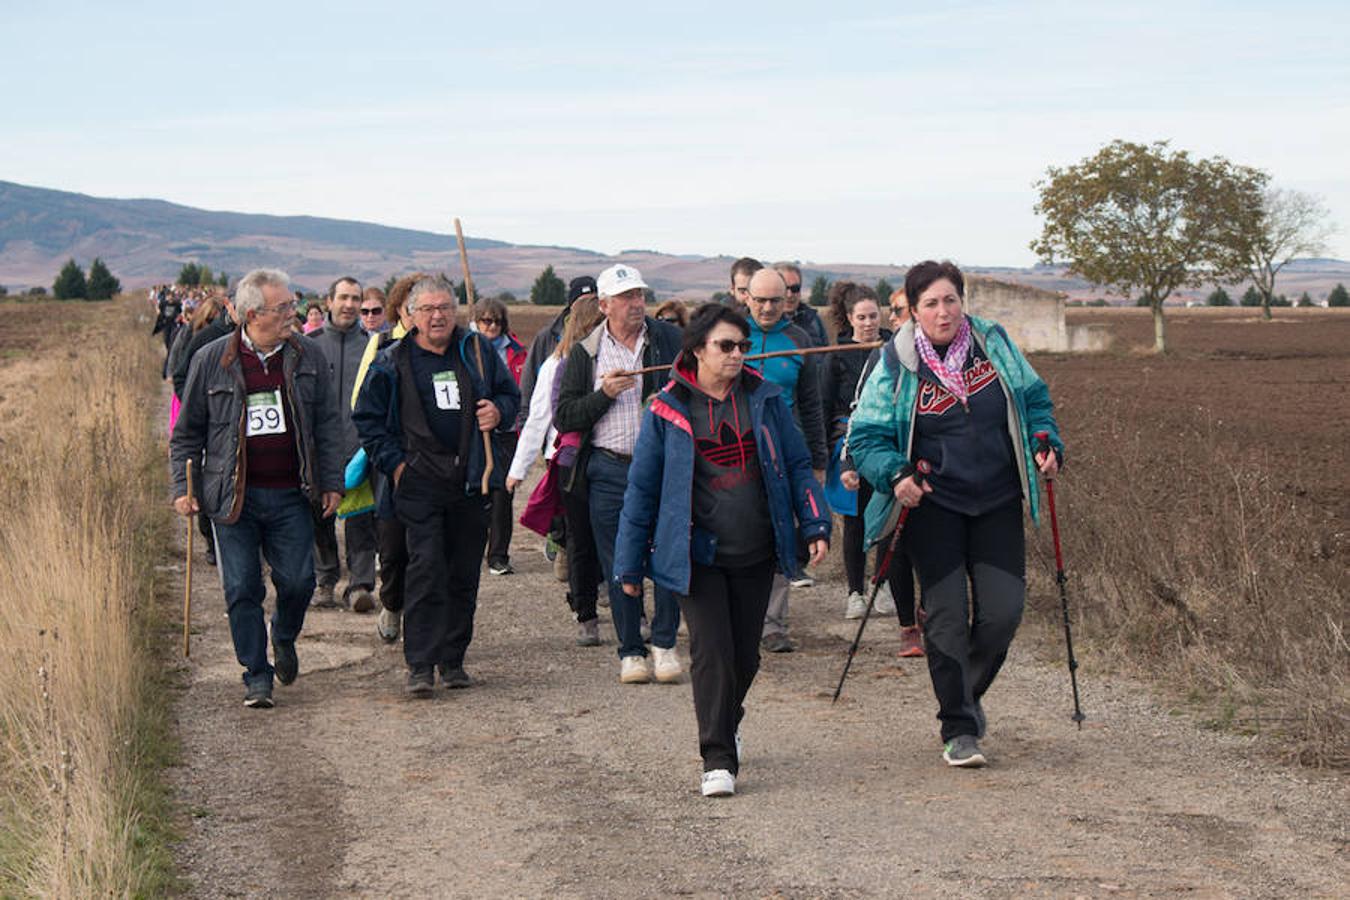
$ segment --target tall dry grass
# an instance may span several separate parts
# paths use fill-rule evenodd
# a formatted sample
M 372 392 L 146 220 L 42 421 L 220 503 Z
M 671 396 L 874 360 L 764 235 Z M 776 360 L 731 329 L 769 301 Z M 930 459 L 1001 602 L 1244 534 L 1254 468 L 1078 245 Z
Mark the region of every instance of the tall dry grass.
M 1072 439 L 1070 465 L 1057 491 L 1075 623 L 1090 656 L 1083 670 L 1119 663 L 1148 670 L 1176 694 L 1196 703 L 1215 724 L 1260 736 L 1273 751 L 1312 766 L 1350 767 L 1350 649 L 1345 634 L 1350 611 L 1350 578 L 1338 549 L 1342 536 L 1323 534 L 1305 499 L 1317 486 L 1293 484 L 1280 471 L 1278 450 L 1250 449 L 1221 422 L 1190 409 L 1165 422 L 1147 418 L 1127 403 L 1104 401 L 1082 404 L 1082 419 L 1064 424 Z M 1034 601 L 1044 621 L 1058 622 L 1058 594 L 1046 576 L 1054 564 L 1048 524 L 1033 542 Z
M 47 351 L 21 427 L 8 431 L 0 450 L 0 770 L 0 894 L 57 897 L 132 896 L 153 892 L 164 871 L 155 851 L 154 790 L 147 782 L 146 754 L 163 750 L 151 744 L 163 736 L 153 709 L 155 671 L 146 634 L 151 627 L 154 548 L 164 537 L 161 440 L 152 429 L 149 412 L 158 406 L 158 358 L 134 314 L 140 311 L 133 300 L 108 309 L 108 325 L 76 349 L 64 344 Z

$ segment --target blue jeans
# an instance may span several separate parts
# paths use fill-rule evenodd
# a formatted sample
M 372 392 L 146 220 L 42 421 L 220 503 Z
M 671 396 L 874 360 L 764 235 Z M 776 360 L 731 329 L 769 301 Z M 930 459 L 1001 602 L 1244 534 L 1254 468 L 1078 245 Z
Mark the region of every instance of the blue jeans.
M 266 589 L 262 579 L 261 558 L 269 564 L 277 597 L 272 623 L 272 639 L 277 642 L 293 642 L 300 633 L 315 586 L 312 513 L 309 499 L 298 489 L 246 488 L 241 514 L 235 524 L 214 523 L 218 563 L 237 660 L 245 668 L 244 683 L 272 682 L 273 668 L 267 659 L 267 630 L 262 612 Z
M 628 596 L 614 580 L 613 563 L 619 520 L 628 478 L 628 465 L 595 449 L 590 455 L 586 471 L 589 489 L 590 518 L 603 578 L 610 598 L 611 612 L 619 644 L 618 653 L 620 657 L 648 655 L 639 629 L 643 606 L 642 599 Z M 654 613 L 651 623 L 653 646 L 669 649 L 674 647 L 680 619 L 679 606 L 673 594 L 665 588 L 654 585 Z

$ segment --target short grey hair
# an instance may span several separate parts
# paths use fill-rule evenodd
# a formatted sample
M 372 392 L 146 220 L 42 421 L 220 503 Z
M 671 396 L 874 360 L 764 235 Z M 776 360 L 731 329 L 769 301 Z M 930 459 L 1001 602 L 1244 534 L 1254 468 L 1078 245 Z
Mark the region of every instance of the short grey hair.
M 802 270 L 796 263 L 788 261 L 779 261 L 772 265 L 773 269 L 781 274 L 792 273 L 800 280 L 802 279 Z
M 417 280 L 409 290 L 405 303 L 406 308 L 410 313 L 415 312 L 418 300 L 422 295 L 430 294 L 449 293 L 454 307 L 458 304 L 458 297 L 455 291 L 453 283 L 443 275 L 439 275 L 428 275 Z
M 243 321 L 248 311 L 261 309 L 265 304 L 262 289 L 266 286 L 274 286 L 289 290 L 290 278 L 286 272 L 276 269 L 260 268 L 248 272 L 239 282 L 236 288 L 234 304 L 239 320 Z

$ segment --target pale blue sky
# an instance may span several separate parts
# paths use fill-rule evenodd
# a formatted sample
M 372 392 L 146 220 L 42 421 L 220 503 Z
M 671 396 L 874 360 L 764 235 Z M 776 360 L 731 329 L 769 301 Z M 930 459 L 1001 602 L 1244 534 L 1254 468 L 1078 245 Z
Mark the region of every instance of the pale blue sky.
M 1264 168 L 1278 184 L 1321 194 L 1339 226 L 1330 254 L 1350 259 L 1350 3 L 1328 3 L 800 3 L 748 4 L 688 2 L 646 10 L 641 4 L 269 3 L 120 2 L 44 4 L 0 0 L 0 179 L 103 196 L 156 197 L 205 208 L 349 218 L 445 232 L 457 214 L 470 234 L 522 243 L 564 244 L 611 252 L 627 248 L 842 262 L 904 262 L 945 255 L 969 265 L 1025 265 L 1035 261 L 1026 244 L 1038 233 L 1033 184 L 1049 165 L 1070 165 L 1112 139 L 1171 139 L 1177 147 Z

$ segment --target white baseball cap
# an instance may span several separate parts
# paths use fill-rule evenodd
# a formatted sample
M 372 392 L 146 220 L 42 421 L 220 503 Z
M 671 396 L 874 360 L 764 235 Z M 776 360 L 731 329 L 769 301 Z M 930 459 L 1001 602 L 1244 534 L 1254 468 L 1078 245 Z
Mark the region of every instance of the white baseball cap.
M 602 297 L 613 297 L 635 288 L 649 288 L 642 278 L 640 272 L 634 267 L 622 264 L 618 264 L 604 270 L 597 278 L 597 292 Z

